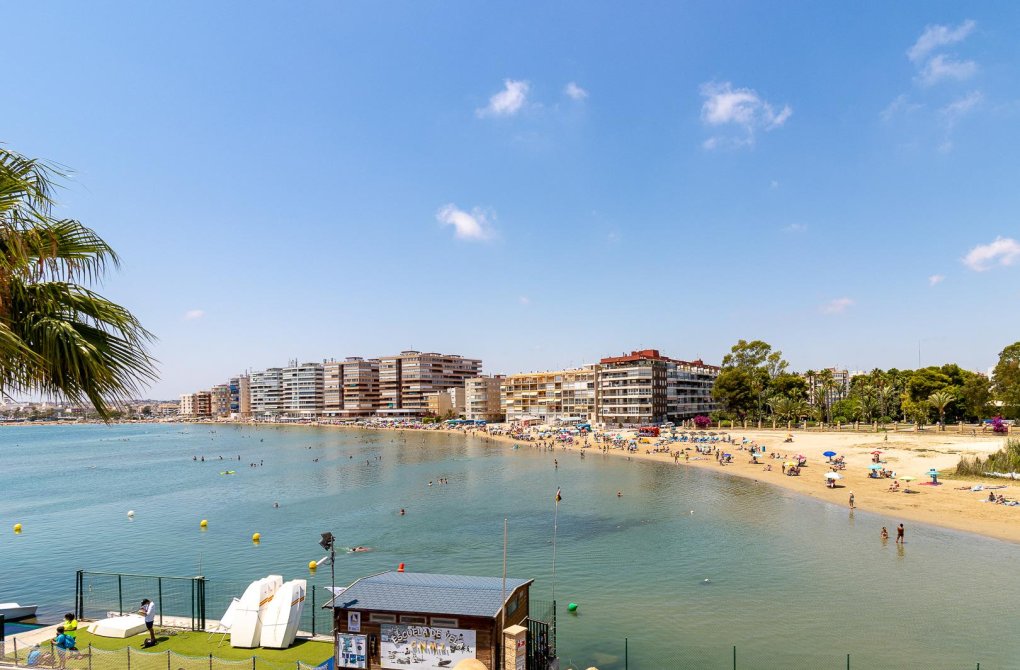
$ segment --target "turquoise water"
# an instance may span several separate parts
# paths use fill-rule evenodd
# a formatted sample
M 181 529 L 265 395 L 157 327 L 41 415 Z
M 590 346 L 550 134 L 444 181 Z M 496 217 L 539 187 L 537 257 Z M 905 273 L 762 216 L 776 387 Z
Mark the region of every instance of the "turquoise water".
M 338 584 L 406 562 L 408 571 L 501 575 L 503 518 L 510 520 L 509 574 L 537 579 L 532 598 L 552 598 L 551 547 L 555 490 L 564 491 L 559 509 L 555 593 L 559 606 L 560 658 L 579 667 L 623 668 L 624 638 L 628 638 L 629 668 L 730 668 L 735 644 L 741 668 L 844 668 L 850 652 L 854 668 L 1019 668 L 1017 617 L 1020 612 L 1020 546 L 918 524 L 908 524 L 905 548 L 878 540 L 879 528 L 898 520 L 856 512 L 715 472 L 601 456 L 515 450 L 479 439 L 408 432 L 403 435 L 307 428 L 127 425 L 123 426 L 0 427 L 0 601 L 39 602 L 42 617 L 50 620 L 73 606 L 75 569 L 204 576 L 211 580 L 238 583 L 271 573 L 306 578 L 308 561 L 322 557 L 318 534 L 330 529 L 343 545 L 373 547 L 373 552 L 341 555 L 336 563 Z M 328 584 L 328 570 L 319 570 L 314 583 Z M 565 613 L 571 600 L 580 606 L 576 616 Z M 25 526 L 21 536 L 10 531 L 17 521 Z M 250 542 L 252 532 L 262 533 L 260 545 Z

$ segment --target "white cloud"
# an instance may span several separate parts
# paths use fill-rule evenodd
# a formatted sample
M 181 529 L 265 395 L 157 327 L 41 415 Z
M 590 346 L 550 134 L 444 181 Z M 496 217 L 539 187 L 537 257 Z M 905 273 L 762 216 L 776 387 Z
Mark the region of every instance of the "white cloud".
M 734 147 L 753 145 L 755 132 L 759 130 L 769 131 L 782 127 L 793 113 L 790 105 L 784 105 L 777 112 L 772 104 L 760 97 L 756 90 L 745 88 L 734 88 L 730 82 L 709 82 L 701 85 L 700 92 L 705 99 L 702 106 L 701 115 L 703 123 L 712 127 L 737 126 L 743 130 L 743 136 L 717 136 L 707 139 L 702 146 L 707 149 L 712 149 L 729 146 Z
M 938 54 L 926 62 L 919 75 L 921 83 L 926 86 L 930 86 L 947 79 L 962 81 L 970 78 L 976 73 L 978 68 L 977 63 L 971 60 L 955 60 L 942 54 Z
M 487 106 L 476 110 L 476 116 L 481 117 L 490 117 L 512 116 L 519 112 L 526 103 L 530 85 L 528 81 L 505 79 L 504 84 L 504 89 L 491 96 Z
M 782 228 L 783 232 L 788 233 L 802 233 L 807 231 L 808 227 L 806 224 L 796 223 L 792 223 Z
M 941 25 L 935 25 L 927 26 L 922 34 L 915 43 L 907 52 L 908 59 L 916 63 L 923 61 L 928 54 L 941 47 L 961 42 L 969 36 L 976 26 L 976 22 L 968 19 L 956 27 Z
M 939 274 L 935 274 L 928 277 L 928 281 L 930 286 L 935 286 L 943 282 L 945 278 L 944 275 Z
M 993 265 L 1010 266 L 1020 255 L 1020 243 L 1011 238 L 998 237 L 992 243 L 976 246 L 968 252 L 962 261 L 971 269 L 979 272 L 989 270 Z
M 855 304 L 855 300 L 845 297 L 833 299 L 821 307 L 822 314 L 839 314 L 844 312 L 850 307 Z
M 564 87 L 564 92 L 567 96 L 576 101 L 581 101 L 587 98 L 589 94 L 585 89 L 581 87 L 575 82 L 571 81 Z
M 519 303 L 524 306 L 526 306 L 530 305 L 531 301 L 529 297 L 525 296 L 520 296 L 519 299 Z
M 894 99 L 880 114 L 882 119 L 887 122 L 899 114 L 908 114 L 922 108 L 922 104 L 911 102 L 906 94 L 901 94 Z
M 188 310 L 184 315 L 183 319 L 188 321 L 200 319 L 206 315 L 204 311 L 200 309 Z
M 441 224 L 454 226 L 456 238 L 471 240 L 483 240 L 490 239 L 493 234 L 491 219 L 496 218 L 491 214 L 477 207 L 472 209 L 470 213 L 460 209 L 451 203 L 443 206 L 436 212 L 436 218 Z
M 777 180 L 771 180 L 770 183 L 770 189 L 774 190 L 779 188 L 780 184 L 781 183 Z
M 974 110 L 983 100 L 983 94 L 979 91 L 973 91 L 965 96 L 956 100 L 939 110 L 953 124 L 962 117 Z

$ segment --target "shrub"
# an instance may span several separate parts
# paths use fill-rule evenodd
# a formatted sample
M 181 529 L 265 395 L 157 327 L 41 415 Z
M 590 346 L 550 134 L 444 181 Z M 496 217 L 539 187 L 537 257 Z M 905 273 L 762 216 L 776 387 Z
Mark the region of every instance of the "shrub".
M 695 425 L 698 429 L 705 429 L 709 427 L 712 422 L 710 418 L 706 416 L 702 415 L 696 415 L 693 420 Z

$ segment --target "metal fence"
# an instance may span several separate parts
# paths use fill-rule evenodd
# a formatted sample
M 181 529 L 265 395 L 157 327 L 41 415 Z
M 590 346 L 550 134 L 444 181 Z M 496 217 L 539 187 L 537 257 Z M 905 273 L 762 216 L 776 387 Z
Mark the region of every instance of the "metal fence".
M 326 663 L 319 665 L 308 664 L 301 661 L 288 662 L 270 661 L 254 656 L 242 659 L 225 659 L 209 656 L 187 656 L 173 651 L 157 652 L 143 652 L 126 647 L 115 651 L 98 649 L 90 646 L 78 653 L 66 652 L 64 668 L 71 670 L 314 670 L 327 667 Z M 20 667 L 48 667 L 61 666 L 58 651 L 48 644 L 38 649 L 38 656 L 30 657 L 35 648 L 19 647 L 13 639 L 4 644 L 0 644 L 0 663 Z
M 158 625 L 188 628 L 192 630 L 206 630 L 211 622 L 219 620 L 227 610 L 233 598 L 241 596 L 250 582 L 229 580 L 209 580 L 202 577 L 180 577 L 98 572 L 79 570 L 76 576 L 75 608 L 78 619 L 105 619 L 110 611 L 120 614 L 138 611 L 141 601 L 146 598 L 156 603 L 156 621 Z M 333 630 L 331 611 L 320 609 L 330 598 L 327 590 L 313 587 L 308 589 L 299 627 L 300 631 L 318 635 L 330 635 Z
M 845 653 L 835 652 L 829 658 L 822 658 L 816 653 L 811 654 L 798 651 L 796 648 L 779 651 L 764 651 L 751 646 L 726 648 L 694 647 L 685 646 L 665 651 L 660 649 L 653 652 L 633 645 L 625 637 L 621 650 L 622 654 L 616 657 L 606 656 L 597 665 L 600 670 L 732 670 L 754 670 L 780 668 L 788 669 L 833 670 L 849 670 L 893 667 L 872 652 Z M 924 668 L 956 668 L 960 670 L 981 669 L 981 663 L 976 661 L 962 665 L 949 665 L 919 660 L 911 667 Z M 588 668 L 589 663 L 575 663 L 576 658 L 565 661 L 561 658 L 561 669 Z

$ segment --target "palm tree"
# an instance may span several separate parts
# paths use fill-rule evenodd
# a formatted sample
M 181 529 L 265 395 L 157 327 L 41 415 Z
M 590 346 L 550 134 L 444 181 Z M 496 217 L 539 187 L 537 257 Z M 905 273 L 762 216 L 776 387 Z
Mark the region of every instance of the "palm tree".
M 63 397 L 73 402 L 90 403 L 104 420 L 111 418 L 111 401 L 132 395 L 144 382 L 156 379 L 155 366 L 145 347 L 154 338 L 129 311 L 85 286 L 101 279 L 109 266 L 118 267 L 118 255 L 93 231 L 74 220 L 52 217 L 54 181 L 63 175 L 52 165 L 28 158 L 0 147 L 0 393 L 9 397 L 13 394 L 38 394 Z
M 945 415 L 947 407 L 955 400 L 955 396 L 951 392 L 944 390 L 932 393 L 928 398 L 928 402 L 930 406 L 937 410 L 940 418 L 941 430 L 945 430 Z

